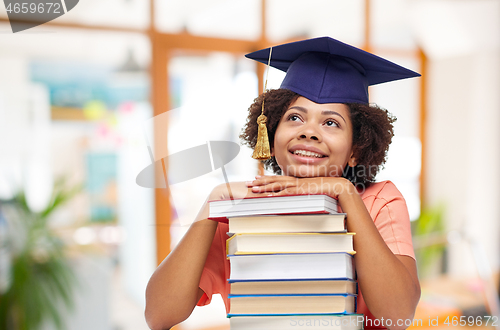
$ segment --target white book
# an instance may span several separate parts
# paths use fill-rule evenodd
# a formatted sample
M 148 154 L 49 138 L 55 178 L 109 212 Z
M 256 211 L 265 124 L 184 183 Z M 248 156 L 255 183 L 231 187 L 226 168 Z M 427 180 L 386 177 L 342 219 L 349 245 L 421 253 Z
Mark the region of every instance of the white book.
M 338 213 L 336 214 L 309 214 L 277 215 L 248 216 L 234 217 L 228 218 L 229 222 L 229 233 L 261 233 L 294 232 L 346 232 L 346 213 Z
M 326 293 L 340 293 L 357 294 L 357 282 L 353 280 L 348 280 L 338 279 L 334 280 L 326 279 L 311 279 L 289 280 L 264 280 L 252 281 L 248 280 L 238 281 L 229 279 L 230 293 L 238 295 L 267 294 L 303 294 Z
M 255 316 L 276 315 L 305 314 L 339 314 L 354 313 L 356 306 L 356 296 L 348 294 L 319 294 L 299 295 L 295 294 L 273 295 L 230 295 L 227 296 L 230 300 L 230 311 L 227 316 L 239 315 L 244 316 L 257 315 Z
M 275 254 L 253 255 L 229 255 L 230 263 L 230 280 L 268 280 L 273 279 L 277 280 L 296 279 L 355 279 L 355 270 L 353 256 L 347 253 L 300 253 L 296 254 Z
M 235 234 L 227 240 L 227 254 L 231 255 L 246 254 L 264 254 L 287 253 L 314 253 L 337 252 L 345 252 L 354 254 L 353 245 L 353 237 L 354 233 L 261 233 L 249 234 Z
M 258 329 L 263 330 L 292 330 L 296 329 L 319 330 L 359 330 L 363 329 L 364 319 L 362 314 L 351 314 L 347 315 L 309 315 L 265 316 L 252 316 L 230 317 L 230 326 L 231 330 L 254 330 Z
M 209 201 L 209 218 L 214 219 L 238 216 L 260 215 L 271 214 L 289 214 L 312 213 L 338 213 L 336 200 L 328 195 L 321 194 L 319 195 L 296 195 L 265 197 L 255 197 L 242 199 L 224 200 L 219 200 Z

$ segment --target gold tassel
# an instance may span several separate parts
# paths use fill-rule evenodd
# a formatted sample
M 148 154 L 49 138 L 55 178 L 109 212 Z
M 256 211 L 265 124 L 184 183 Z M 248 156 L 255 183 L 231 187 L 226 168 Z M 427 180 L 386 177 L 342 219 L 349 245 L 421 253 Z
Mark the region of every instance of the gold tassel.
M 267 118 L 264 114 L 264 99 L 262 105 L 262 111 L 261 115 L 257 118 L 258 128 L 258 133 L 257 140 L 252 157 L 253 158 L 259 160 L 267 160 L 271 158 L 270 148 L 268 134 L 266 124 Z
M 258 128 L 258 133 L 257 140 L 252 157 L 253 158 L 259 160 L 267 160 L 271 158 L 271 155 L 269 141 L 266 123 L 268 118 L 264 114 L 264 96 L 263 94 L 262 107 L 262 111 L 261 115 L 257 118 Z M 272 51 L 272 47 L 270 47 L 268 63 L 267 68 L 268 66 L 267 74 L 266 72 L 266 77 L 264 89 L 264 94 L 267 89 L 267 84 Z

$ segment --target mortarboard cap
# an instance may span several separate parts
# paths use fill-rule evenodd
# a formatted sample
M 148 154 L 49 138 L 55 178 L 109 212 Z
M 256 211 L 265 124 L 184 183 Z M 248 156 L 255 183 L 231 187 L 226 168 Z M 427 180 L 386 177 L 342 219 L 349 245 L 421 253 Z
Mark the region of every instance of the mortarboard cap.
M 289 89 L 317 103 L 368 103 L 368 86 L 396 80 L 420 76 L 420 74 L 377 56 L 329 37 L 321 37 L 279 45 L 272 47 L 270 65 L 287 73 L 280 87 Z M 269 60 L 270 47 L 246 55 L 246 57 L 267 64 Z

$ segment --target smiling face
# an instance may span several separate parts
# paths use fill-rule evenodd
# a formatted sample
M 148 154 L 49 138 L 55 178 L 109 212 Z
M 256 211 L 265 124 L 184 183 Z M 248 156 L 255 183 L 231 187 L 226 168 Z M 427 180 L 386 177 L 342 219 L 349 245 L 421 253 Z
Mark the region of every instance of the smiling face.
M 274 141 L 274 147 L 272 153 L 281 169 L 284 175 L 299 177 L 342 176 L 342 172 L 346 165 L 352 166 L 356 165 L 352 150 L 352 125 L 350 120 L 349 109 L 346 105 L 335 103 L 319 104 L 300 96 L 296 101 L 291 104 L 281 119 L 276 130 Z

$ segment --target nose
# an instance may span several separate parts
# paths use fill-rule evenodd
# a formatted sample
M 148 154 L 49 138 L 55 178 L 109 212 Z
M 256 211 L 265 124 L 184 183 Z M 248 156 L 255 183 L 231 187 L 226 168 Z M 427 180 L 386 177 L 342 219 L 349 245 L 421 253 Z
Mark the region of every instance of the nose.
M 307 125 L 300 131 L 298 135 L 299 139 L 302 139 L 316 141 L 321 142 L 322 138 L 320 132 L 319 132 L 311 125 Z
M 311 135 L 301 134 L 300 137 L 302 139 L 309 139 L 317 141 L 320 139 L 315 135 Z

